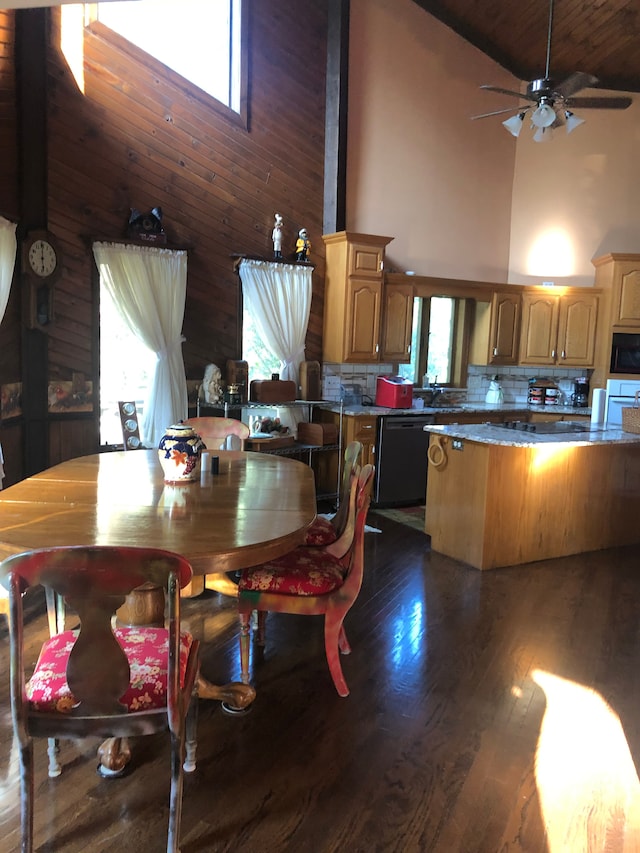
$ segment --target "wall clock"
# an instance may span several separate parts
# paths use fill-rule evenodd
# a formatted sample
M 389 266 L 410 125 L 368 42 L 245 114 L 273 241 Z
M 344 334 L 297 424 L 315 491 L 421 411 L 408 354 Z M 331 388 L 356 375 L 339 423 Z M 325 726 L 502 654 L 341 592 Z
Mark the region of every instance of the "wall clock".
M 30 231 L 23 240 L 23 271 L 30 276 L 34 276 L 40 281 L 53 281 L 57 276 L 60 270 L 61 261 L 59 248 L 55 239 L 48 231 Z

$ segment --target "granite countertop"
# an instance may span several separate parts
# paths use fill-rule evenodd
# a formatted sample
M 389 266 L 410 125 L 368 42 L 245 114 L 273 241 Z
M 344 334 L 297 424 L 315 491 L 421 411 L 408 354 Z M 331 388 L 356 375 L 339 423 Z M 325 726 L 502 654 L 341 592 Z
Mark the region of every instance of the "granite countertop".
M 574 446 L 587 446 L 613 444 L 640 444 L 640 435 L 617 429 L 610 429 L 600 426 L 584 432 L 570 433 L 536 434 L 531 432 L 510 430 L 491 424 L 452 424 L 450 425 L 428 425 L 423 428 L 426 432 L 479 443 L 513 447 L 534 447 L 547 444 L 570 444 Z
M 498 406 L 481 403 L 456 405 L 403 409 L 374 406 L 346 404 L 342 409 L 343 415 L 376 417 L 382 415 L 420 416 L 424 415 L 466 413 L 531 413 L 563 415 L 591 416 L 591 408 L 580 408 L 556 405 L 550 406 L 529 406 L 525 403 L 509 403 Z M 325 402 L 318 407 L 330 411 L 339 413 L 341 408 L 339 403 Z

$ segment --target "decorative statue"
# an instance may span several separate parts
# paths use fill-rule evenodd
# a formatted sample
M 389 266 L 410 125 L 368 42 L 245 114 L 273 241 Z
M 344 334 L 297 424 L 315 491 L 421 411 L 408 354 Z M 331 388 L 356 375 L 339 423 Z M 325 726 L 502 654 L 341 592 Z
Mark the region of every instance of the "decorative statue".
M 220 402 L 223 394 L 222 387 L 222 377 L 221 370 L 214 364 L 208 364 L 205 369 L 204 377 L 201 388 L 201 396 L 205 402 L 214 404 Z
M 295 253 L 297 262 L 304 262 L 308 261 L 311 247 L 311 243 L 308 237 L 307 229 L 303 228 L 299 232 L 298 238 L 296 242 L 296 246 Z
M 272 237 L 274 249 L 274 259 L 282 259 L 282 254 L 281 250 L 282 246 L 283 218 L 280 213 L 276 213 L 274 227 L 272 233 Z

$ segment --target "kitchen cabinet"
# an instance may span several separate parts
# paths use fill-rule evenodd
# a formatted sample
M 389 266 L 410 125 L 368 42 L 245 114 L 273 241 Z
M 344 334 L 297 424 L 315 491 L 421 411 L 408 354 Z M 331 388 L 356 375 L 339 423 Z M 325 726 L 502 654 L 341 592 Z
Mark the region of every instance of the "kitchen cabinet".
M 342 415 L 342 429 L 340 441 L 340 451 L 330 451 L 317 456 L 314 462 L 314 468 L 316 479 L 316 486 L 319 493 L 328 493 L 335 490 L 338 479 L 338 459 L 339 453 L 344 454 L 344 450 L 351 441 L 358 440 L 362 445 L 361 465 L 370 464 L 375 464 L 375 450 L 377 419 L 377 415 L 363 415 Z M 340 432 L 341 420 L 340 413 L 316 408 L 313 419 L 319 422 L 336 424 Z
M 496 291 L 491 298 L 491 302 L 475 301 L 475 308 L 469 358 L 470 363 L 486 365 L 513 365 L 518 364 L 520 340 L 520 327 L 522 304 L 520 292 L 508 292 Z
M 594 365 L 597 314 L 599 294 L 579 292 L 559 296 L 545 291 L 537 293 L 527 292 L 522 295 L 522 327 L 519 363 L 525 365 L 561 365 L 569 367 L 589 367 Z
M 381 361 L 410 362 L 410 352 L 413 294 L 412 285 L 384 284 L 383 276 L 385 247 L 393 238 L 373 235 L 357 234 L 345 231 L 323 236 L 326 247 L 323 353 L 323 361 L 336 362 L 375 363 Z
M 382 314 L 383 320 L 381 357 L 382 362 L 409 362 L 411 358 L 411 346 L 414 298 L 412 285 L 387 284 L 384 285 Z
M 615 253 L 602 256 L 593 261 L 596 270 L 595 287 L 604 288 L 610 288 L 612 304 L 612 313 L 611 317 L 612 325 L 633 328 L 640 328 L 640 254 L 619 254 Z

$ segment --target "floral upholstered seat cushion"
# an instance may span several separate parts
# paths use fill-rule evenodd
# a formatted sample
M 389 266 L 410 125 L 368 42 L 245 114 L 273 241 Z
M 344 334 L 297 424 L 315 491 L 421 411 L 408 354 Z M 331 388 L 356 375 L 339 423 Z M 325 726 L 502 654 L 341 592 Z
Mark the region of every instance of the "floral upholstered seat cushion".
M 329 519 L 320 516 L 317 517 L 306 531 L 304 545 L 314 547 L 319 547 L 330 544 L 336 541 L 337 537 L 337 532 Z
M 338 559 L 320 550 L 301 547 L 284 556 L 243 571 L 238 585 L 239 591 L 254 591 L 303 596 L 313 596 L 327 594 L 340 587 L 344 580 L 344 568 Z
M 168 631 L 163 628 L 116 628 L 114 633 L 128 658 L 130 666 L 130 686 L 120 700 L 132 712 L 166 706 L 167 686 Z M 67 685 L 66 670 L 68 657 L 78 634 L 77 630 L 69 630 L 54 636 L 44 643 L 33 674 L 26 686 L 27 697 L 33 710 L 69 713 L 77 702 Z M 180 640 L 180 683 L 184 684 L 185 671 L 193 636 L 183 631 Z

